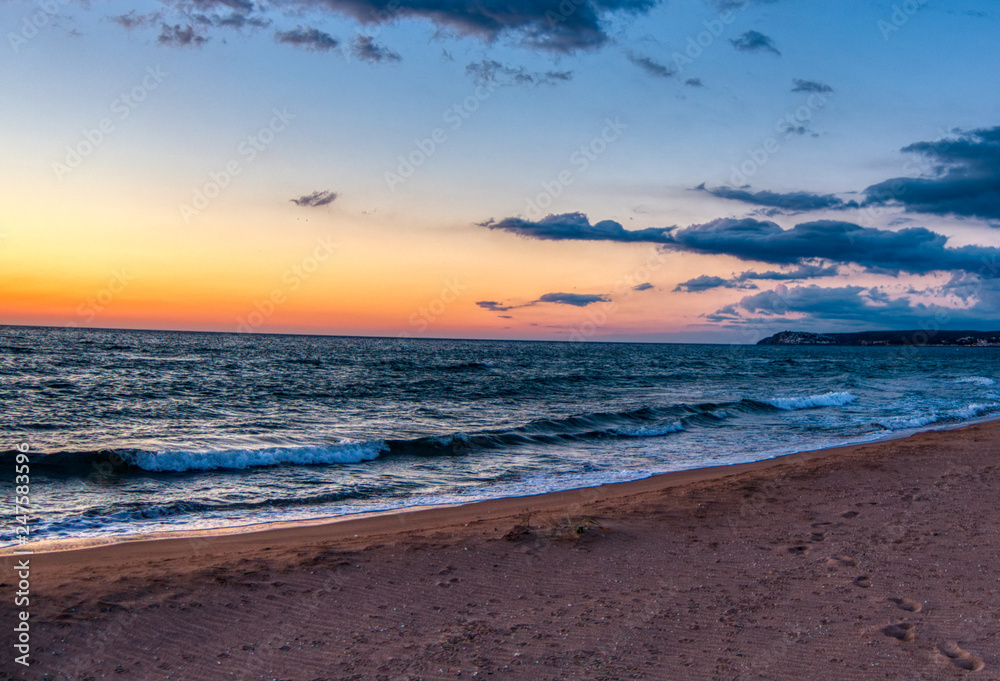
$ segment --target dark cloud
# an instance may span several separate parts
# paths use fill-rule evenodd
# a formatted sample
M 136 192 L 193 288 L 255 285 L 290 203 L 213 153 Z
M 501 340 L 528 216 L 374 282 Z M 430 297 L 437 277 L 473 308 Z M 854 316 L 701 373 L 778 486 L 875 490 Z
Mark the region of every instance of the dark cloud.
M 789 229 L 783 229 L 774 222 L 752 219 L 720 219 L 687 227 L 653 228 L 626 231 L 620 223 L 608 220 L 591 225 L 585 213 L 549 215 L 536 223 L 518 217 L 487 221 L 479 226 L 507 231 L 528 238 L 547 240 L 581 240 L 661 244 L 665 249 L 711 255 L 728 255 L 743 260 L 789 265 L 804 265 L 810 261 L 823 260 L 836 264 L 855 264 L 880 273 L 924 273 L 949 270 L 984 273 L 987 278 L 1000 277 L 1000 248 L 981 246 L 946 247 L 947 237 L 923 228 L 913 227 L 894 231 L 863 227 L 849 222 L 824 220 L 801 223 Z
M 753 30 L 749 30 L 740 35 L 738 38 L 729 40 L 737 50 L 743 51 L 754 52 L 766 51 L 781 56 L 780 52 L 771 38 L 759 32 Z
M 492 311 L 508 311 L 519 306 L 506 306 L 498 301 L 477 301 L 476 305 L 482 308 Z
M 478 307 L 492 311 L 504 312 L 516 309 L 531 307 L 541 304 L 558 304 L 583 307 L 600 302 L 608 302 L 610 297 L 600 294 L 583 294 L 557 292 L 544 294 L 535 300 L 518 305 L 506 305 L 498 301 L 476 301 Z
M 746 271 L 735 277 L 734 281 L 767 280 L 778 281 L 830 277 L 839 275 L 839 267 L 835 265 L 801 265 L 787 272 L 777 271 L 768 271 L 764 272 Z
M 356 34 L 352 40 L 351 45 L 351 54 L 361 60 L 373 63 L 390 62 L 398 62 L 402 59 L 399 54 L 386 47 L 375 42 L 371 36 Z
M 654 288 L 654 285 L 648 282 L 644 282 L 639 284 L 632 287 L 632 290 L 637 292 L 649 290 Z
M 717 288 L 742 289 L 756 289 L 759 287 L 752 281 L 785 281 L 838 276 L 839 268 L 834 265 L 825 266 L 821 265 L 802 265 L 788 271 L 769 271 L 763 272 L 745 271 L 738 275 L 728 279 L 715 276 L 703 275 L 681 283 L 673 290 L 677 292 L 692 292 L 696 293 Z
M 187 26 L 162 24 L 161 28 L 161 32 L 157 39 L 158 44 L 176 47 L 199 47 L 205 43 L 209 39 L 196 32 L 193 26 L 189 24 Z
M 550 215 L 536 222 L 514 217 L 498 221 L 490 220 L 479 225 L 491 229 L 507 231 L 524 237 L 545 240 L 578 240 L 632 242 L 673 243 L 669 228 L 649 228 L 641 230 L 628 231 L 619 223 L 607 220 L 591 225 L 587 216 L 582 213 L 567 213 L 569 214 Z
M 706 254 L 730 255 L 740 259 L 781 264 L 799 264 L 806 259 L 823 259 L 837 263 L 851 263 L 883 272 L 926 273 L 943 270 L 958 270 L 978 272 L 1000 258 L 1000 248 L 973 246 L 946 248 L 947 237 L 923 228 L 907 228 L 896 231 L 868 228 L 846 222 L 824 220 L 802 223 L 786 230 L 769 221 L 747 219 L 724 219 L 674 230 L 669 248 Z
M 638 55 L 630 52 L 627 54 L 628 60 L 643 70 L 649 75 L 660 78 L 672 78 L 675 74 L 675 70 L 647 56 Z
M 301 8 L 318 9 L 349 16 L 366 25 L 390 23 L 404 18 L 428 20 L 438 27 L 491 42 L 502 36 L 512 36 L 526 46 L 536 49 L 564 53 L 597 48 L 608 42 L 607 21 L 617 15 L 633 15 L 646 13 L 657 4 L 657 0 L 509 0 L 457 0 L 453 2 L 438 0 L 412 0 L 402 3 L 397 0 L 298 0 L 295 4 Z
M 690 78 L 685 81 L 685 85 L 696 87 L 704 87 L 702 80 L 699 78 Z
M 794 86 L 791 92 L 803 92 L 827 94 L 834 91 L 832 87 L 822 83 L 795 78 L 793 81 Z
M 588 305 L 600 302 L 607 302 L 610 300 L 606 295 L 590 294 L 560 293 L 549 293 L 541 296 L 535 303 L 550 303 L 561 304 L 579 307 L 584 307 Z
M 1000 319 L 1000 282 L 994 280 L 978 288 L 976 303 L 966 307 L 952 307 L 913 299 L 904 295 L 895 297 L 878 287 L 849 286 L 825 288 L 814 285 L 791 288 L 780 286 L 775 289 L 751 295 L 704 316 L 709 321 L 734 325 L 762 325 L 778 323 L 785 325 L 792 319 L 799 328 L 828 328 L 839 323 L 851 329 L 863 324 L 865 328 L 993 328 Z
M 610 42 L 609 26 L 621 23 L 621 19 L 648 13 L 661 0 L 405 0 L 301 0 L 257 5 L 251 0 L 162 0 L 167 23 L 176 22 L 180 33 L 172 30 L 161 43 L 173 45 L 196 45 L 200 35 L 185 36 L 184 26 L 196 20 L 203 26 L 234 28 L 267 26 L 272 22 L 261 12 L 281 13 L 287 17 L 318 13 L 353 19 L 367 27 L 393 23 L 403 19 L 425 20 L 443 33 L 448 32 L 492 43 L 501 38 L 510 38 L 527 48 L 562 54 L 596 49 Z M 310 49 L 329 50 L 332 46 L 318 35 L 305 35 L 310 29 L 299 28 L 281 33 L 289 39 L 279 41 Z M 367 56 L 383 55 L 368 61 L 392 61 L 393 51 L 362 51 Z M 134 28 L 126 14 L 111 18 L 126 28 Z
M 728 187 L 708 188 L 704 183 L 695 188 L 721 198 L 735 200 L 750 204 L 778 208 L 786 211 L 799 212 L 832 209 L 857 208 L 858 204 L 854 201 L 846 202 L 831 194 L 822 195 L 806 192 L 798 192 L 780 193 L 768 191 L 762 191 L 752 192 L 744 188 L 736 189 Z
M 477 84 L 498 86 L 513 85 L 533 85 L 552 84 L 572 80 L 572 71 L 529 72 L 523 67 L 515 67 L 503 64 L 496 60 L 484 60 L 466 65 L 466 73 L 472 77 Z
M 323 190 L 325 191 L 316 191 L 310 194 L 304 195 L 298 198 L 293 198 L 290 201 L 301 207 L 319 207 L 328 205 L 332 203 L 340 196 L 335 192 Z
M 672 291 L 679 292 L 698 293 L 717 288 L 734 288 L 732 281 L 721 277 L 706 275 L 702 275 L 680 283 Z
M 868 204 L 890 204 L 903 206 L 907 211 L 988 219 L 1000 219 L 1000 127 L 960 132 L 954 136 L 935 142 L 918 142 L 901 149 L 905 153 L 918 155 L 933 165 L 930 177 L 897 177 L 868 187 L 865 191 Z
M 275 36 L 276 42 L 316 51 L 328 51 L 338 47 L 339 42 L 329 34 L 312 27 L 297 26 L 295 29 L 287 31 L 276 31 Z

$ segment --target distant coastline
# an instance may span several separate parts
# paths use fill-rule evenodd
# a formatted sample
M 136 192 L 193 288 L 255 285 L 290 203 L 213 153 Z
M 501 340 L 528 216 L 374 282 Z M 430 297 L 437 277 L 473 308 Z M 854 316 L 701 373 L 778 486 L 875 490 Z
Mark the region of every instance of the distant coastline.
M 919 346 L 942 347 L 983 347 L 1000 346 L 1000 331 L 956 331 L 934 330 L 874 331 L 844 333 L 817 333 L 786 330 L 758 341 L 756 345 L 792 345 L 871 346 Z

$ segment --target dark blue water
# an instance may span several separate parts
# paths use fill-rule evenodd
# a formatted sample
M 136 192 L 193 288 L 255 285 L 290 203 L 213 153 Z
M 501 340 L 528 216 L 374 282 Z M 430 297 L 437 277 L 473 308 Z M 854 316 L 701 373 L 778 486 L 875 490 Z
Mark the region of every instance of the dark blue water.
M 918 349 L 492 342 L 113 331 L 0 327 L 0 494 L 12 497 L 15 446 L 30 444 L 35 539 L 229 525 L 515 495 L 639 478 L 656 472 L 760 459 L 788 452 L 872 439 L 934 424 L 952 424 L 1000 413 L 997 379 L 1000 348 Z M 0 544 L 14 540 L 10 528 L 3 529 Z

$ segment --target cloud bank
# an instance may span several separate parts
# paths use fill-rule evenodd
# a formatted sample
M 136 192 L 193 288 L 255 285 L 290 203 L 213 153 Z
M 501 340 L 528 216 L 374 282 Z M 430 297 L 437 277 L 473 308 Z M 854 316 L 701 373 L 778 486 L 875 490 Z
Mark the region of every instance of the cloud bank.
M 801 223 L 785 230 L 775 223 L 751 218 L 735 219 L 727 218 L 685 227 L 651 228 L 627 231 L 619 222 L 607 220 L 592 224 L 583 212 L 548 216 L 536 222 L 514 217 L 479 224 L 490 229 L 506 231 L 523 237 L 544 240 L 609 241 L 623 243 L 656 243 L 669 250 L 710 255 L 728 255 L 742 260 L 784 265 L 805 265 L 817 259 L 841 264 L 854 264 L 879 273 L 908 273 L 921 274 L 945 270 L 979 273 L 988 278 L 999 276 L 990 264 L 1000 262 L 1000 248 L 983 246 L 946 247 L 948 237 L 921 227 L 911 227 L 894 231 L 865 227 L 844 221 L 822 220 Z

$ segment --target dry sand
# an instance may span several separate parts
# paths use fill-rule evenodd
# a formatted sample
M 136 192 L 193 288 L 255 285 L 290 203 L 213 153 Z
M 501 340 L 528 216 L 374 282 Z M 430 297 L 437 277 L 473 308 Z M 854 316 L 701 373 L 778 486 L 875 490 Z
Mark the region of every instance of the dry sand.
M 2 556 L 0 616 L 5 641 L 0 678 L 246 680 L 437 679 L 796 679 L 997 680 L 1000 668 L 1000 421 L 866 445 L 795 455 L 762 463 L 673 474 L 593 489 L 324 523 L 296 524 L 242 533 L 193 535 L 32 555 L 32 664 L 26 674 L 11 662 L 10 629 L 14 622 L 12 556 Z

